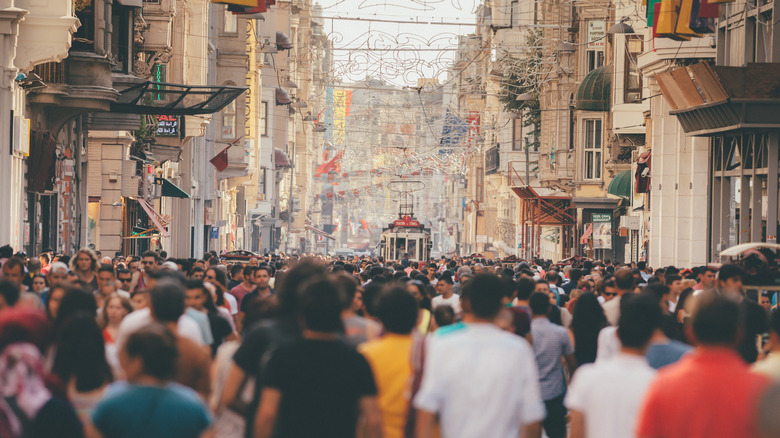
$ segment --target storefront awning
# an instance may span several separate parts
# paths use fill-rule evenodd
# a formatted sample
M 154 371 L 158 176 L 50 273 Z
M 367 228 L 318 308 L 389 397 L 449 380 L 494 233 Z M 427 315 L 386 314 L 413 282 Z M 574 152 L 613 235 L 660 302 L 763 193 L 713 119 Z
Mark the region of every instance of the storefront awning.
M 168 179 L 162 179 L 162 190 L 161 192 L 162 196 L 167 197 L 186 198 L 190 198 L 190 195 Z
M 163 83 L 147 81 L 121 91 L 117 102 L 111 104 L 111 111 L 121 113 L 160 115 L 197 115 L 210 114 L 220 111 L 248 89 L 246 87 L 224 86 L 192 86 L 188 85 Z
M 617 196 L 624 199 L 630 199 L 631 195 L 631 170 L 627 170 L 617 174 L 610 182 L 607 189 L 607 193 Z
M 695 136 L 709 136 L 742 130 L 771 129 L 780 129 L 780 65 L 773 63 L 750 63 L 743 67 L 712 66 L 704 61 L 696 64 L 678 68 L 655 76 L 664 97 L 672 108 L 670 114 L 675 115 L 686 133 Z
M 622 200 L 614 198 L 590 197 L 575 197 L 571 199 L 577 209 L 591 209 L 614 210 Z
M 274 160 L 276 169 L 285 168 L 291 168 L 292 164 L 287 154 L 284 150 L 275 147 L 274 152 Z
M 306 229 L 311 231 L 318 235 L 320 235 L 326 238 L 333 240 L 335 240 L 335 238 L 330 234 L 329 234 L 322 230 L 316 228 L 310 225 L 306 224 L 305 227 Z
M 575 98 L 576 110 L 599 111 L 610 111 L 611 102 L 612 69 L 610 65 L 606 65 L 593 70 L 585 76 L 577 90 Z

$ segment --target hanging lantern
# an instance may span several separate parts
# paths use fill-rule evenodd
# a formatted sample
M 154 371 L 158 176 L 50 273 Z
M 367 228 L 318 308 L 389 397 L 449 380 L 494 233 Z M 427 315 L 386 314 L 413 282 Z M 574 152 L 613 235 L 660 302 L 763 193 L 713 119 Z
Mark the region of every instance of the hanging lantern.
M 275 99 L 277 105 L 287 105 L 292 103 L 292 99 L 287 91 L 281 87 L 277 87 L 275 91 Z
M 277 31 L 276 34 L 276 45 L 279 50 L 284 50 L 291 49 L 293 46 L 292 42 L 288 36 L 285 33 Z

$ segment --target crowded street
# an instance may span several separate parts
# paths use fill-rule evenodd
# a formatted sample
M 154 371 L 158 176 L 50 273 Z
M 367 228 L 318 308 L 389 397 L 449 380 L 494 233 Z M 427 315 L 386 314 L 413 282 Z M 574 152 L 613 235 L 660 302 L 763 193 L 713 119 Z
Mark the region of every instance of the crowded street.
M 780 438 L 780 50 L 780 32 L 776 39 L 773 0 L 0 0 L 0 359 L 0 438 Z

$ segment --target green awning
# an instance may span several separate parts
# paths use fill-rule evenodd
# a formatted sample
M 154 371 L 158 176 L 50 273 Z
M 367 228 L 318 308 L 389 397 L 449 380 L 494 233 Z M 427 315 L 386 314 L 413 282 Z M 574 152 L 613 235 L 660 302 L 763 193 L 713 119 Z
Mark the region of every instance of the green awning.
M 606 65 L 595 69 L 588 73 L 582 81 L 578 88 L 575 98 L 575 106 L 577 110 L 598 111 L 610 111 L 611 103 L 611 92 L 612 70 L 611 65 Z
M 182 198 L 190 198 L 190 195 L 182 190 L 182 189 L 167 179 L 162 179 L 162 196 Z
M 620 197 L 624 199 L 630 199 L 631 195 L 631 170 L 627 170 L 617 174 L 611 181 L 608 186 L 607 193 Z

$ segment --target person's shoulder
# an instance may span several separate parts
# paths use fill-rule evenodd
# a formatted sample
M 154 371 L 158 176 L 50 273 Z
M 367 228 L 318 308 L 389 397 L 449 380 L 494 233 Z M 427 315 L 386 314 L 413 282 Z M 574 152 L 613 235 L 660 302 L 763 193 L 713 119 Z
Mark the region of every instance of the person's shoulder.
M 178 403 L 191 406 L 192 407 L 205 408 L 204 404 L 197 392 L 193 389 L 175 382 L 170 382 L 166 388 L 168 392 L 176 398 Z

